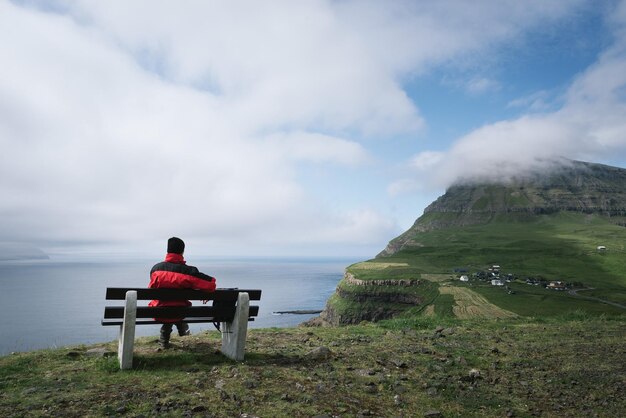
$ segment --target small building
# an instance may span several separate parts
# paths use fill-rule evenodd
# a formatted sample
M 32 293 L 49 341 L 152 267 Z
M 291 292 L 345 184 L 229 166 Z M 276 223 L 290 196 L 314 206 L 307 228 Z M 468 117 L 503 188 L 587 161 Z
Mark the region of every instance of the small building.
M 565 290 L 566 288 L 566 284 L 561 281 L 552 281 L 546 286 L 548 289 L 555 290 Z
M 602 251 L 606 251 L 606 246 L 600 245 L 601 246 L 597 246 L 597 251 L 602 252 Z
M 491 285 L 496 286 L 503 286 L 504 284 L 502 280 L 497 279 L 493 279 L 492 281 L 491 279 Z
M 462 275 L 459 279 L 460 281 L 465 282 L 469 282 L 469 277 L 465 275 Z

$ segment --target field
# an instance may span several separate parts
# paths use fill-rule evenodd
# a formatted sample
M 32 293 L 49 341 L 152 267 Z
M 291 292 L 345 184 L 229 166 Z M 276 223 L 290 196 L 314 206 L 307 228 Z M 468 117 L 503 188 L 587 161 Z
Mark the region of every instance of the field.
M 477 318 L 493 319 L 498 318 L 512 318 L 518 316 L 514 313 L 503 309 L 491 303 L 481 295 L 466 287 L 446 286 L 439 287 L 440 294 L 445 295 L 452 295 L 454 299 L 454 304 L 452 308 L 454 316 L 460 319 Z

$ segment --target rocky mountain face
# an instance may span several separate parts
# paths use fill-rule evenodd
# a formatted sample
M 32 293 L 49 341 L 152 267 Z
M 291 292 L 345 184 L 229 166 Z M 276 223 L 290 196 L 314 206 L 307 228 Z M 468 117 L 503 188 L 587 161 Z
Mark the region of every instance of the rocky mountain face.
M 504 182 L 493 181 L 487 182 L 460 182 L 450 187 L 447 192 L 426 208 L 423 214 L 408 231 L 391 241 L 387 247 L 378 256 L 387 256 L 395 253 L 410 243 L 417 233 L 452 226 L 464 226 L 487 223 L 500 214 L 517 214 L 524 216 L 555 213 L 561 211 L 572 211 L 584 213 L 594 213 L 613 218 L 615 222 L 623 224 L 626 213 L 626 169 L 599 164 L 575 161 L 557 164 L 549 170 L 530 172 Z

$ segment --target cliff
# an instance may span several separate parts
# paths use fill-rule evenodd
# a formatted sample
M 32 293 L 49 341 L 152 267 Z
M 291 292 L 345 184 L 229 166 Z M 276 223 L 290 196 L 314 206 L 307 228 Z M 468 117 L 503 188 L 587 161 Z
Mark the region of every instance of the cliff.
M 488 223 L 500 216 L 507 215 L 513 220 L 529 219 L 535 215 L 562 212 L 573 212 L 598 215 L 611 218 L 615 224 L 626 225 L 624 218 L 626 214 L 626 169 L 599 164 L 576 161 L 568 161 L 554 166 L 550 170 L 529 172 L 505 182 L 460 182 L 450 187 L 445 194 L 428 206 L 410 229 L 390 242 L 378 256 L 382 257 L 392 255 L 404 248 L 417 244 L 415 237 L 420 233 L 455 226 L 467 226 Z
M 464 307 L 465 302 L 478 312 L 502 309 L 524 316 L 563 314 L 574 309 L 594 314 L 621 314 L 620 309 L 611 309 L 610 303 L 624 304 L 626 300 L 626 269 L 623 265 L 626 247 L 626 170 L 599 164 L 569 161 L 552 166 L 549 170 L 529 172 L 506 181 L 460 182 L 450 187 L 445 194 L 429 205 L 410 229 L 395 239 L 374 259 L 350 266 L 320 318 L 330 324 L 350 324 L 398 317 L 407 318 L 425 315 L 447 316 Z M 472 273 L 486 270 L 493 264 L 503 265 L 512 277 L 529 277 L 540 276 L 546 279 L 583 283 L 593 290 L 597 303 L 567 294 L 544 293 L 545 289 L 530 290 L 522 279 L 508 284 L 502 292 L 493 291 L 489 282 L 459 285 L 457 271 Z M 610 249 L 599 254 L 597 246 Z

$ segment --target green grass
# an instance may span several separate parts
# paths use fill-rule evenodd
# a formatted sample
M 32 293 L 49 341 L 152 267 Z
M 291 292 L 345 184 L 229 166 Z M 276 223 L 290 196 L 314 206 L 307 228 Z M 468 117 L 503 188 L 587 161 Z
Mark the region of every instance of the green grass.
M 95 358 L 88 356 L 86 346 L 46 350 L 0 357 L 0 416 L 9 417 L 202 416 L 310 417 L 320 415 L 349 417 L 364 416 L 423 416 L 428 411 L 438 411 L 444 416 L 482 417 L 531 416 L 611 417 L 620 415 L 626 408 L 624 349 L 624 320 L 601 319 L 575 311 L 569 315 L 540 320 L 465 321 L 414 316 L 359 326 L 249 330 L 245 362 L 234 362 L 217 353 L 219 333 L 211 332 L 173 340 L 175 348 L 157 353 L 155 337 L 137 339 L 133 371 L 119 371 L 116 357 Z M 330 348 L 330 358 L 314 359 L 307 354 L 318 347 Z M 471 369 L 478 370 L 478 377 L 470 378 Z M 116 343 L 103 345 L 113 351 Z
M 504 273 L 512 273 L 519 277 L 541 276 L 549 280 L 560 280 L 570 282 L 580 282 L 595 290 L 580 294 L 625 304 L 626 294 L 626 229 L 601 216 L 576 213 L 559 213 L 548 215 L 532 216 L 514 213 L 497 215 L 492 221 L 486 224 L 466 227 L 451 227 L 420 233 L 410 237 L 417 245 L 410 246 L 392 256 L 371 260 L 370 263 L 403 263 L 407 265 L 395 272 L 393 267 L 366 273 L 380 278 L 400 275 L 434 273 L 452 273 L 455 268 L 462 267 L 474 272 L 487 269 L 491 264 L 500 264 Z M 491 302 L 501 307 L 523 315 L 555 315 L 578 309 L 594 314 L 623 314 L 624 310 L 605 304 L 563 294 L 539 292 L 521 287 L 515 298 L 503 296 L 496 289 L 480 288 L 480 292 Z M 429 213 L 423 217 L 424 222 L 434 222 L 439 218 L 448 219 L 455 214 Z M 608 247 L 604 253 L 596 251 L 599 244 Z
M 473 290 L 482 295 L 490 302 L 502 308 L 513 312 L 519 315 L 533 317 L 562 315 L 574 311 L 581 311 L 591 315 L 623 315 L 626 310 L 598 302 L 585 300 L 569 295 L 565 292 L 559 292 L 525 284 L 519 284 L 511 283 L 510 287 L 515 293 L 510 295 L 501 287 L 486 285 L 472 287 Z
M 454 299 L 452 295 L 445 294 L 441 294 L 433 302 L 435 307 L 434 312 L 438 317 L 454 317 L 453 310 L 454 303 Z

